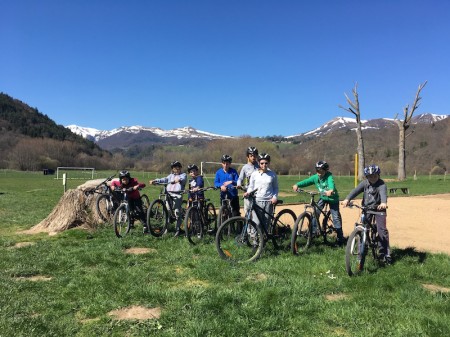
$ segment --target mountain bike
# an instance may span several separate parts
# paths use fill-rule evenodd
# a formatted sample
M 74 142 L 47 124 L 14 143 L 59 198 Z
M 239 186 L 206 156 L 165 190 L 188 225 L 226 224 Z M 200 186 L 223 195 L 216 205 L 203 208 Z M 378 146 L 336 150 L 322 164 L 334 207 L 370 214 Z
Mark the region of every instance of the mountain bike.
M 347 207 L 355 207 L 361 210 L 360 222 L 355 223 L 355 227 L 349 237 L 347 242 L 345 259 L 346 263 L 346 270 L 349 276 L 357 275 L 361 273 L 368 262 L 367 259 L 367 255 L 371 255 L 376 265 L 381 265 L 383 261 L 378 253 L 379 242 L 379 238 L 375 219 L 375 215 L 382 215 L 386 213 L 382 211 L 376 211 L 376 208 L 371 208 L 351 203 Z
M 159 198 L 152 201 L 147 211 L 147 222 L 148 228 L 151 234 L 156 237 L 160 237 L 167 233 L 169 225 L 177 221 L 180 216 L 183 220 L 185 218 L 187 201 L 185 200 L 182 201 L 181 214 L 175 213 L 174 204 L 175 198 L 170 194 L 178 194 L 181 198 L 185 191 L 168 192 L 167 187 L 168 183 L 157 183 L 154 185 L 159 185 L 163 186 Z
M 228 193 L 225 193 L 225 197 L 221 201 L 221 205 L 219 209 L 217 224 L 218 227 L 224 222 L 228 219 L 232 217 L 232 212 L 231 201 L 228 197 Z M 233 188 L 235 188 L 234 185 Z
M 121 202 L 113 192 L 108 182 L 109 182 L 116 176 L 114 174 L 103 181 L 99 184 L 93 188 L 85 191 L 85 195 L 93 194 L 97 194 L 95 201 L 96 211 L 101 220 L 107 222 L 111 221 L 114 215 L 115 211 Z
M 241 263 L 254 261 L 260 257 L 267 241 L 271 240 L 276 249 L 283 248 L 285 242 L 288 242 L 291 235 L 291 231 L 296 219 L 295 213 L 289 209 L 283 209 L 279 213 L 275 214 L 275 206 L 283 203 L 280 199 L 273 208 L 273 213 L 268 213 L 255 202 L 255 190 L 248 195 L 249 205 L 245 217 L 238 216 L 230 218 L 221 225 L 216 233 L 215 244 L 220 257 L 231 262 Z M 257 225 L 252 218 L 254 210 L 258 214 L 262 214 L 269 219 L 268 229 L 261 225 Z M 263 219 L 259 219 L 262 225 Z
M 332 216 L 327 202 L 321 209 L 315 200 L 315 196 L 321 193 L 314 191 L 309 191 L 298 189 L 298 193 L 302 192 L 310 195 L 310 202 L 305 204 L 304 212 L 299 215 L 296 221 L 292 232 L 291 243 L 291 252 L 295 255 L 305 252 L 310 246 L 314 238 L 319 237 L 323 238 L 324 243 L 335 244 L 336 239 L 336 235 L 332 236 L 333 233 L 336 233 L 336 229 L 333 225 Z
M 135 221 L 137 220 L 141 221 L 145 231 L 146 223 L 142 221 L 137 209 L 131 208 L 129 202 L 127 192 L 131 192 L 134 188 L 132 187 L 125 189 L 117 189 L 113 191 L 122 195 L 122 200 L 114 215 L 113 221 L 115 233 L 118 238 L 121 238 L 127 235 L 134 226 Z M 147 211 L 149 200 L 145 194 L 141 196 L 144 215 Z
M 210 202 L 210 199 L 198 200 L 198 194 L 196 193 L 193 200 L 189 202 L 189 208 L 187 209 L 184 221 L 185 234 L 191 244 L 195 245 L 204 239 L 205 235 L 215 233 L 217 218 L 214 205 Z M 197 192 L 206 191 L 216 188 L 214 187 L 200 188 Z

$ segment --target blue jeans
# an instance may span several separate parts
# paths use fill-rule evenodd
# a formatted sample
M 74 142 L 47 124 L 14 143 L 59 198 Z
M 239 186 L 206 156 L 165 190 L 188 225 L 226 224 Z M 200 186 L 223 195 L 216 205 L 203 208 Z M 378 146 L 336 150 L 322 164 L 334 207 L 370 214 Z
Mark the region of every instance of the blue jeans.
M 342 228 L 342 218 L 340 212 L 339 206 L 339 202 L 335 203 L 332 204 L 327 202 L 322 199 L 319 199 L 317 203 L 318 206 L 321 211 L 327 203 L 329 204 L 331 216 L 332 216 L 333 224 L 336 229 L 338 229 Z M 315 218 L 313 218 L 313 231 L 315 231 L 317 227 L 317 225 L 315 222 Z

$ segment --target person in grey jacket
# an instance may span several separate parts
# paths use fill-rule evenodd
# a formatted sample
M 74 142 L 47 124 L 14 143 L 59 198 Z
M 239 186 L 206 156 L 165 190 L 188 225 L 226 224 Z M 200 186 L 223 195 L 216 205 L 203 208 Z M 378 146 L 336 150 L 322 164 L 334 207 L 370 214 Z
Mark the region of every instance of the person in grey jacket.
M 150 180 L 149 184 L 164 183 L 168 184 L 167 189 L 174 201 L 173 207 L 175 214 L 177 218 L 176 229 L 174 236 L 177 237 L 181 234 L 180 229 L 183 220 L 182 213 L 182 195 L 175 193 L 170 193 L 171 192 L 176 192 L 183 191 L 185 187 L 187 179 L 187 173 L 181 172 L 182 166 L 179 161 L 175 161 L 171 163 L 171 173 L 167 177 L 158 179 Z
M 362 205 L 368 207 L 373 207 L 380 211 L 384 211 L 387 209 L 387 187 L 384 181 L 380 177 L 381 169 L 376 165 L 371 165 L 363 169 L 367 180 L 364 180 L 348 194 L 346 198 L 342 201 L 342 205 L 346 207 L 352 199 L 361 193 L 363 193 Z M 386 212 L 383 212 L 374 216 L 381 245 L 379 248 L 380 256 L 387 264 L 392 262 L 390 253 L 389 234 L 386 220 L 387 216 Z
M 247 190 L 250 179 L 251 174 L 259 169 L 258 158 L 258 151 L 256 147 L 248 147 L 246 151 L 247 160 L 247 164 L 246 164 L 241 168 L 238 180 L 237 181 L 237 187 L 245 191 Z M 244 198 L 244 214 L 246 213 L 249 205 L 249 200 Z

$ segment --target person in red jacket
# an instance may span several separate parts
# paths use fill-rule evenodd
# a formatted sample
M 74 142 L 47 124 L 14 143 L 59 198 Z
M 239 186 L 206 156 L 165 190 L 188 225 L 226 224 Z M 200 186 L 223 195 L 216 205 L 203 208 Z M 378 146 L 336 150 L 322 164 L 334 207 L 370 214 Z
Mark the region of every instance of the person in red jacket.
M 114 180 L 111 184 L 111 188 L 113 191 L 117 189 L 120 190 L 125 190 L 128 198 L 128 202 L 131 210 L 135 210 L 144 227 L 144 232 L 148 232 L 146 221 L 146 215 L 144 211 L 139 189 L 146 187 L 146 184 L 140 182 L 136 179 L 131 177 L 130 172 L 126 170 L 119 171 L 119 180 Z

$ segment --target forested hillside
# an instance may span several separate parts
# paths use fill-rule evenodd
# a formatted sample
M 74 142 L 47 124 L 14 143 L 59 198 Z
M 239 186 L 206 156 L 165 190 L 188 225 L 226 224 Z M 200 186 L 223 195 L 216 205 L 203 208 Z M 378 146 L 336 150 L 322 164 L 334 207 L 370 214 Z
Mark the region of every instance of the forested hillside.
M 106 167 L 111 155 L 92 142 L 74 134 L 62 125 L 58 125 L 47 116 L 39 112 L 37 108 L 32 108 L 26 104 L 3 93 L 0 93 L 0 168 L 7 168 L 23 170 L 39 170 L 45 168 L 55 168 L 59 166 L 89 166 Z

